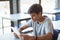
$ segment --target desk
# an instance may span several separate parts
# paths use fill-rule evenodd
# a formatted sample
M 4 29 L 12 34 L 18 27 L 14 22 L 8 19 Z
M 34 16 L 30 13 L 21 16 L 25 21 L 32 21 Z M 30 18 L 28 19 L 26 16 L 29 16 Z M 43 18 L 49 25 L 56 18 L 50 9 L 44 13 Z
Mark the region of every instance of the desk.
M 14 15 L 10 15 L 12 16 L 10 17 L 14 19 L 16 24 L 14 25 L 17 25 L 19 28 L 19 22 L 24 21 L 22 20 L 27 20 L 31 19 L 30 15 L 28 14 L 12 14 Z
M 56 21 L 52 21 L 54 29 L 56 29 L 60 30 L 60 20 Z
M 19 21 L 26 20 L 31 18 L 29 14 L 13 14 L 11 15 L 0 15 L 0 16 L 2 19 L 2 29 L 4 30 L 3 22 L 3 18 L 4 19 L 10 20 L 14 22 L 14 26 L 17 25 L 18 25 L 19 28 Z M 4 31 L 2 32 L 4 33 Z
M 59 16 L 60 18 L 60 9 L 58 10 L 53 10 L 46 12 L 45 11 L 43 15 L 47 14 L 47 16 L 52 15 L 52 19 L 53 21 L 56 20 L 60 20 Z
M 18 38 L 15 38 L 14 34 L 13 33 L 13 32 L 6 34 L 2 35 L 4 34 L 0 35 L 0 40 L 22 40 Z M 30 33 L 26 33 L 27 35 L 31 35 L 32 37 L 33 33 L 31 31 Z
M 30 19 L 31 18 L 29 14 L 14 14 L 10 15 L 0 15 L 0 16 L 2 19 L 3 22 L 3 18 L 4 19 L 10 20 L 16 22 L 19 20 L 22 21 L 23 20 Z M 16 25 L 16 24 L 15 23 L 15 25 Z
M 19 40 L 21 39 L 15 38 L 13 33 L 9 33 L 9 34 L 0 35 L 0 40 Z

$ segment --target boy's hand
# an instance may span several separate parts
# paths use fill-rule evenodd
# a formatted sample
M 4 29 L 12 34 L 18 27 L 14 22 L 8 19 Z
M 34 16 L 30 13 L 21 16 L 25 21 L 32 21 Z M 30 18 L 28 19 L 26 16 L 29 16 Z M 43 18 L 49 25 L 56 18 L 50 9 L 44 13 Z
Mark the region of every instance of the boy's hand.
M 23 40 L 33 40 L 35 39 L 31 36 L 25 34 L 22 34 L 19 36 L 23 38 Z
M 16 38 L 20 38 L 18 36 L 18 34 L 16 34 L 15 32 L 13 33 Z M 20 36 L 20 35 L 19 34 L 19 36 Z

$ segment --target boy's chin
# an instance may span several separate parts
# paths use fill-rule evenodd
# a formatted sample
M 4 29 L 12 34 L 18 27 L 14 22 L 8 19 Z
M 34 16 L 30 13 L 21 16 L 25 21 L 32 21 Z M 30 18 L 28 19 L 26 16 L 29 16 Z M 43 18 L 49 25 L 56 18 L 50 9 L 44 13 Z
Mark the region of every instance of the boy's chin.
M 32 20 L 35 22 L 37 20 Z

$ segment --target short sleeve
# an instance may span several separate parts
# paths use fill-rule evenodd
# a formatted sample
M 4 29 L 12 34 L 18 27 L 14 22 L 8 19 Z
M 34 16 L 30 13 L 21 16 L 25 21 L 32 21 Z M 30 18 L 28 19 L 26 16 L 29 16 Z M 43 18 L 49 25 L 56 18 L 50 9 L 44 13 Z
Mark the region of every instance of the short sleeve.
M 32 20 L 30 20 L 25 24 L 29 27 L 32 27 Z
M 52 20 L 48 20 L 46 23 L 45 32 L 46 34 L 50 32 L 53 34 L 53 25 L 51 21 Z

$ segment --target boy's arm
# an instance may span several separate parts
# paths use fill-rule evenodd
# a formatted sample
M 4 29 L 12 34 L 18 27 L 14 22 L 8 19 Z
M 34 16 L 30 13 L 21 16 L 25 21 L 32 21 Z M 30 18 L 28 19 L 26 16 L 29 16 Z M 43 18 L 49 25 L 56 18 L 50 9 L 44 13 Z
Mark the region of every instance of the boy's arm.
M 52 40 L 52 33 L 48 33 L 48 34 L 41 36 L 37 36 L 37 40 Z M 23 37 L 24 40 L 36 40 L 36 36 L 31 36 L 26 34 L 26 35 L 23 34 L 19 36 Z M 30 39 L 27 39 L 28 38 Z
M 41 36 L 37 36 L 37 40 L 52 40 L 52 33 L 48 33 L 48 34 Z
M 23 30 L 27 28 L 27 26 L 25 25 L 17 30 L 20 32 Z M 13 33 L 16 38 L 20 38 L 17 36 L 21 34 L 16 34 L 15 32 Z
M 28 28 L 25 24 L 24 26 L 23 26 L 17 30 L 19 30 L 19 32 L 20 32 L 25 29 Z

